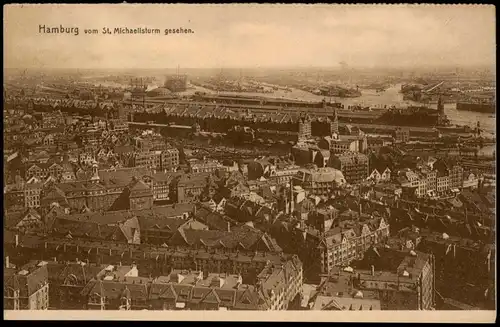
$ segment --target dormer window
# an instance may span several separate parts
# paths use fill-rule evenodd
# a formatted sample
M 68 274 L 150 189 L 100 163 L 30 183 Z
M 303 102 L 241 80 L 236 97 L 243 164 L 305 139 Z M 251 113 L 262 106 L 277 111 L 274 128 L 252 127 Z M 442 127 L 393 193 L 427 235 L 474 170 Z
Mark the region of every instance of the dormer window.
M 92 304 L 100 304 L 102 300 L 103 302 L 104 300 L 105 299 L 98 294 L 99 293 L 94 293 L 90 298 L 90 301 L 88 301 Z
M 121 305 L 124 306 L 128 306 L 129 304 L 129 299 L 125 297 L 124 296 L 121 300 Z

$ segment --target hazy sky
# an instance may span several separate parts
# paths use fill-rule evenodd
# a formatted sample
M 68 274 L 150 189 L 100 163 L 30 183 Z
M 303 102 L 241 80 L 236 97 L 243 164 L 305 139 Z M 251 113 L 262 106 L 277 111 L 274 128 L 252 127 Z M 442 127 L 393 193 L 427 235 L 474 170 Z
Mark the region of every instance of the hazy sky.
M 359 66 L 375 67 L 379 66 L 458 65 L 495 65 L 495 11 L 493 6 L 410 5 L 402 6 L 352 5 L 25 5 L 21 6 L 4 6 L 4 67 L 20 68 L 168 68 L 177 66 L 194 68 L 217 67 L 322 66 L 338 66 L 342 60 L 352 67 Z M 143 27 L 160 28 L 162 35 L 85 35 L 83 29 L 96 27 L 101 33 L 102 27 Z M 39 34 L 39 25 L 54 27 L 78 27 L 80 36 Z M 187 35 L 163 35 L 164 28 L 192 28 L 196 33 Z

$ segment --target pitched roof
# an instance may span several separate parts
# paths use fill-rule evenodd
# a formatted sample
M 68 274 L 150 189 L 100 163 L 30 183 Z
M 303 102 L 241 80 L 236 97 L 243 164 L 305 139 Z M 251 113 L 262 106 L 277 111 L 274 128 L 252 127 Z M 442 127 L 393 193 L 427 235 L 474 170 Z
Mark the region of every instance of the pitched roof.
M 103 224 L 115 224 L 126 221 L 136 216 L 140 221 L 145 219 L 146 225 L 148 220 L 154 221 L 157 220 L 170 220 L 167 218 L 173 218 L 181 216 L 192 211 L 194 204 L 187 203 L 185 204 L 178 204 L 166 206 L 161 206 L 140 210 L 126 210 L 102 212 L 86 212 L 78 214 L 72 214 L 70 219 L 74 220 L 87 221 Z
M 113 280 L 113 281 L 100 280 L 95 282 L 92 286 L 84 290 L 87 295 L 95 293 L 99 294 L 101 296 L 111 299 L 119 299 L 125 295 L 133 300 L 146 301 L 148 298 L 149 284 L 146 279 L 124 278 L 126 280 L 118 282 Z
M 148 192 L 152 192 L 151 188 L 145 183 L 141 180 L 135 180 L 129 185 L 129 189 L 131 193 L 141 192 L 140 193 L 147 191 Z
M 228 227 L 228 222 L 230 226 L 235 226 L 236 222 L 230 218 L 224 215 L 214 212 L 210 209 L 204 206 L 199 206 L 196 210 L 194 217 L 197 220 L 208 226 L 210 229 L 222 231 L 227 231 Z
M 31 208 L 28 208 L 21 211 L 10 212 L 6 212 L 4 215 L 4 226 L 9 228 L 13 228 L 17 226 L 27 215 L 31 215 L 37 219 L 42 223 L 41 217 L 40 215 L 35 209 Z
M 49 262 L 47 266 L 49 270 L 49 280 L 57 281 L 59 283 L 64 283 L 67 278 L 74 278 L 74 282 L 82 286 L 86 285 L 90 280 L 97 277 L 97 275 L 103 271 L 106 265 L 86 265 L 79 263 L 70 263 L 66 264 L 57 262 Z
M 39 290 L 44 284 L 48 282 L 48 272 L 47 265 L 38 266 L 38 262 L 30 262 L 22 267 L 20 271 L 26 271 L 26 274 L 20 274 L 10 269 L 6 269 L 4 273 L 4 287 L 10 287 L 15 290 L 19 290 L 19 296 L 22 298 L 26 298 L 30 296 Z
M 174 245 L 196 245 L 204 247 L 235 249 L 250 251 L 282 252 L 281 248 L 277 245 L 276 241 L 261 231 L 246 225 L 231 228 L 231 231 L 205 230 L 191 230 L 187 229 L 177 230 L 169 241 L 169 244 Z
M 152 170 L 146 167 L 135 167 L 133 168 L 123 168 L 111 170 L 99 170 L 98 174 L 101 181 L 103 181 L 107 185 L 128 185 L 132 180 L 135 177 L 139 179 L 145 176 L 152 176 Z
M 127 236 L 122 228 L 118 226 L 113 226 L 101 225 L 95 222 L 89 221 L 83 221 L 71 219 L 73 217 L 69 216 L 66 218 L 58 217 L 54 219 L 51 229 L 54 234 L 63 236 L 89 238 L 98 239 L 121 240 L 127 240 Z

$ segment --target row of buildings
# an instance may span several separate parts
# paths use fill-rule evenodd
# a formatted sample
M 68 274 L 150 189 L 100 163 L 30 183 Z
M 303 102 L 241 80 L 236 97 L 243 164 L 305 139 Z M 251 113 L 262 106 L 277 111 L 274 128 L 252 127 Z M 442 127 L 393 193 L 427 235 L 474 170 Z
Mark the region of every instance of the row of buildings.
M 434 272 L 435 258 L 431 255 L 411 250 L 395 250 L 384 248 L 371 248 L 363 262 L 359 262 L 357 267 L 337 267 L 323 277 L 317 289 L 310 292 L 303 303 L 307 307 L 303 309 L 340 311 L 387 310 L 431 310 L 436 307 L 435 284 L 435 277 Z M 372 263 L 367 268 L 366 263 Z
M 90 264 L 83 262 L 32 261 L 17 269 L 7 265 L 4 271 L 4 308 L 8 310 L 45 310 L 49 309 L 70 310 L 286 310 L 296 299 L 302 287 L 302 269 L 300 261 L 293 259 L 278 265 L 268 263 L 253 279 L 239 274 L 215 273 L 206 271 L 182 270 L 172 269 L 169 274 L 152 277 L 141 277 L 136 266 L 121 266 Z
M 462 166 L 457 162 L 448 158 L 432 159 L 429 161 L 413 169 L 408 168 L 398 171 L 398 181 L 402 188 L 406 189 L 410 192 L 418 197 L 435 197 L 452 191 L 457 192 L 462 189 L 471 188 L 477 188 L 479 181 L 478 176 L 471 172 L 466 172 Z

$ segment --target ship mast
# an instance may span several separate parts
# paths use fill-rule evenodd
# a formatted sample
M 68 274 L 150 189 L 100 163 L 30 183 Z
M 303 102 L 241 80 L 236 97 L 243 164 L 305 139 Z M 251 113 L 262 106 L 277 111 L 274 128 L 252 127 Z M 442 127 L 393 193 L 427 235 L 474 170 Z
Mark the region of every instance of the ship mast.
M 144 113 L 146 110 L 145 102 L 146 88 L 144 86 L 144 82 L 142 76 L 141 79 L 141 90 L 143 91 L 142 94 L 143 99 L 143 103 Z
M 241 90 L 242 81 L 243 81 L 242 73 L 242 69 L 240 67 L 239 73 L 239 77 L 238 86 L 240 89 Z

